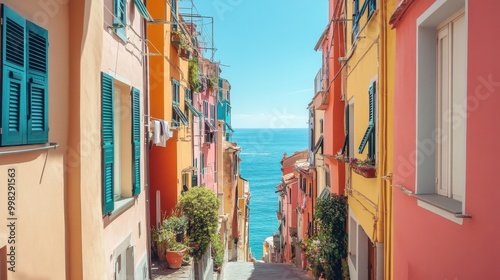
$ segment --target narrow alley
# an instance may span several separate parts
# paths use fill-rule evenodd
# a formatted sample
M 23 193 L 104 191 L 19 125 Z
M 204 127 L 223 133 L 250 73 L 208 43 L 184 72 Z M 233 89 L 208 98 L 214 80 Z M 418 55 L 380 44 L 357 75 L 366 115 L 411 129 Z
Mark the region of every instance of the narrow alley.
M 249 280 L 277 280 L 279 279 L 286 280 L 314 279 L 307 274 L 306 271 L 300 269 L 290 264 L 281 263 L 241 262 L 229 262 L 224 266 L 223 280 L 236 280 L 234 279 L 242 280 L 248 279 Z

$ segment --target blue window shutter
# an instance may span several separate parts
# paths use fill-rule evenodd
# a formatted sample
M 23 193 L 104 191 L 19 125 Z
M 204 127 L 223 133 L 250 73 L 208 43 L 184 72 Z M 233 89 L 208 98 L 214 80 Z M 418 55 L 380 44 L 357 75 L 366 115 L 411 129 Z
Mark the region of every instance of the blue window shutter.
M 5 5 L 2 5 L 2 18 L 3 22 L 2 29 L 2 91 L 1 122 L 2 132 L 0 141 L 2 146 L 25 144 L 26 140 L 26 64 L 25 42 L 26 38 L 25 32 L 26 28 L 26 20 Z
M 369 150 L 368 157 L 374 160 L 375 146 L 375 85 L 375 81 L 370 85 L 369 92 L 369 118 L 368 127 L 364 135 L 360 145 L 358 151 L 361 154 L 366 146 L 366 144 L 369 144 Z
M 113 185 L 114 173 L 114 113 L 113 108 L 114 104 L 113 100 L 114 90 L 114 79 L 109 75 L 102 72 L 101 79 L 102 101 L 101 117 L 102 123 L 102 172 L 103 186 L 102 190 L 103 208 L 103 213 L 108 214 L 114 210 L 114 187 Z
M 48 31 L 31 22 L 27 22 L 27 35 L 28 47 L 27 51 L 28 79 L 28 94 L 27 98 L 28 104 L 27 127 L 27 144 L 48 143 L 48 53 Z
M 141 190 L 140 181 L 140 158 L 141 154 L 140 135 L 140 92 L 137 88 L 133 88 L 131 93 L 132 97 L 132 148 L 133 156 L 132 154 L 133 165 L 133 189 L 132 191 L 134 196 L 139 194 Z

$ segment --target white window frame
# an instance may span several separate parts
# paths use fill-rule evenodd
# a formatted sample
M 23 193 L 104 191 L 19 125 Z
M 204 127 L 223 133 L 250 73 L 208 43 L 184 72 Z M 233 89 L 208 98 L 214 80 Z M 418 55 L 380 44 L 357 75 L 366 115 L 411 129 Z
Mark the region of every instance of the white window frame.
M 114 145 L 114 175 L 113 179 L 114 195 L 114 207 L 113 214 L 120 211 L 120 210 L 128 205 L 133 199 L 132 188 L 133 190 L 132 181 L 132 144 L 130 140 L 132 137 L 131 130 L 132 126 L 131 103 L 131 98 L 130 94 L 132 87 L 119 80 L 119 78 L 115 77 L 114 84 L 115 91 L 114 94 Z
M 436 187 L 438 162 L 447 162 L 440 159 L 444 157 L 448 158 L 452 156 L 444 152 L 440 154 L 444 147 L 439 147 L 444 138 L 439 135 L 437 123 L 442 112 L 437 110 L 437 106 L 428 106 L 438 103 L 438 76 L 438 60 L 437 41 L 439 33 L 439 28 L 448 22 L 452 21 L 452 16 L 458 16 L 460 12 L 464 13 L 467 34 L 467 0 L 438 0 L 433 4 L 417 19 L 417 38 L 416 104 L 416 152 L 415 161 L 416 171 L 415 193 L 418 200 L 418 205 L 445 218 L 457 223 L 462 224 L 461 214 L 465 211 L 465 185 L 463 189 L 462 202 L 449 197 L 449 189 L 441 188 L 439 192 Z M 465 142 L 462 149 L 453 152 L 461 155 L 460 159 L 464 162 L 462 175 L 465 183 Z M 462 119 L 463 125 L 466 126 L 466 119 Z M 463 79 L 466 83 L 467 73 Z M 464 69 L 468 69 L 465 62 Z M 459 199 L 459 195 L 453 198 Z M 445 197 L 439 194 L 446 194 Z

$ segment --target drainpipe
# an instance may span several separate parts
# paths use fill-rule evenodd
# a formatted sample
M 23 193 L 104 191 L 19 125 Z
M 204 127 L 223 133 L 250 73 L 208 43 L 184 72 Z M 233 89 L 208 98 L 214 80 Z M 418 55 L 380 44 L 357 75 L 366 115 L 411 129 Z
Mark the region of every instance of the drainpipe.
M 144 55 L 143 76 L 143 81 L 147 81 L 144 86 L 145 93 L 143 98 L 144 116 L 144 120 L 148 125 L 144 127 L 148 128 L 145 132 L 146 139 L 145 144 L 145 182 L 146 216 L 146 234 L 148 265 L 148 271 L 149 279 L 151 279 L 152 272 L 151 269 L 152 264 L 151 255 L 151 236 L 150 213 L 150 188 L 149 184 L 150 180 L 149 165 L 149 157 L 150 157 L 148 145 L 149 143 L 149 76 L 148 78 L 149 59 L 147 55 L 149 53 L 147 45 L 143 43 L 143 53 L 147 54 Z M 147 20 L 143 19 L 143 31 L 145 42 L 147 39 Z M 146 5 L 147 0 L 145 0 L 143 5 Z

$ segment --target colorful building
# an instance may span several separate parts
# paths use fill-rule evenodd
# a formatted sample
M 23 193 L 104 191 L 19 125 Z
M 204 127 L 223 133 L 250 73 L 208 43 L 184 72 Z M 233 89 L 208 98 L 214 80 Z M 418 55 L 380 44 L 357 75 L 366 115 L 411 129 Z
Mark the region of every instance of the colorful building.
M 192 42 L 192 27 L 187 25 L 179 14 L 177 1 L 149 1 L 147 4 L 151 14 L 157 21 L 147 26 L 149 41 L 149 50 L 155 54 L 150 56 L 149 72 L 150 82 L 150 120 L 158 120 L 164 124 L 165 133 L 169 139 L 164 143 L 151 146 L 149 164 L 151 194 L 150 215 L 152 225 L 158 225 L 162 219 L 171 214 L 182 191 L 192 187 L 193 172 L 195 168 L 193 164 L 193 124 L 195 116 L 188 104 L 192 105 L 192 98 L 193 94 L 188 76 L 188 60 L 196 48 Z
M 345 44 L 345 56 L 337 58 L 346 83 L 342 90 L 342 96 L 345 101 L 345 127 L 347 131 L 343 149 L 339 154 L 350 161 L 346 174 L 346 190 L 349 206 L 348 233 L 349 237 L 348 248 L 348 260 L 351 279 L 392 279 L 392 193 L 391 189 L 392 163 L 392 122 L 394 73 L 395 33 L 388 24 L 389 20 L 387 13 L 395 9 L 395 1 L 357 0 L 336 5 L 343 15 L 352 15 L 352 19 L 346 25 L 346 36 L 341 44 Z M 335 18 L 333 20 L 345 20 L 345 17 Z M 337 15 L 335 8 L 332 15 Z
M 394 106 L 394 256 L 394 279 L 500 279 L 500 269 L 496 263 L 500 255 L 495 244 L 499 231 L 495 209 L 498 204 L 499 191 L 496 187 L 495 168 L 498 154 L 494 148 L 499 130 L 487 128 L 498 115 L 499 94 L 497 94 L 500 76 L 498 58 L 494 55 L 499 38 L 491 35 L 500 23 L 496 10 L 500 4 L 496 1 L 439 0 L 435 1 L 401 1 L 390 20 L 397 33 L 396 75 Z
M 200 93 L 194 95 L 194 107 L 201 113 L 199 118 L 196 119 L 193 127 L 194 160 L 196 169 L 198 185 L 206 187 L 217 193 L 217 176 L 216 172 L 218 167 L 216 163 L 216 142 L 220 140 L 217 137 L 217 123 L 216 96 L 217 88 L 214 83 L 212 86 L 206 85 L 208 80 L 215 79 L 219 76 L 219 69 L 218 64 L 212 62 L 202 57 L 198 57 L 200 71 L 202 78 L 205 82 Z
M 297 215 L 297 208 L 302 206 L 299 202 L 299 186 L 298 173 L 295 169 L 295 164 L 299 162 L 307 164 L 308 152 L 309 151 L 305 150 L 300 152 L 296 152 L 289 156 L 285 153 L 280 163 L 282 166 L 281 170 L 283 175 L 280 184 L 277 185 L 276 191 L 279 195 L 277 214 L 279 225 L 277 238 L 280 242 L 274 246 L 277 254 L 276 261 L 286 263 L 294 262 L 300 256 L 296 251 L 296 247 L 298 239 L 298 233 L 302 234 L 302 215 Z M 299 231 L 298 227 L 299 223 L 301 226 Z
M 218 119 L 224 121 L 224 134 L 227 141 L 231 141 L 231 137 L 234 132 L 231 125 L 231 101 L 230 94 L 231 86 L 229 82 L 225 79 L 219 77 L 218 84 L 217 109 L 217 113 Z
M 337 20 L 340 19 L 344 10 L 342 6 L 344 2 L 337 0 L 329 0 L 329 19 L 326 27 L 315 46 L 315 51 L 322 50 L 322 66 L 316 75 L 314 85 L 315 93 L 312 104 L 316 110 L 324 110 L 323 125 L 323 147 L 325 178 L 325 185 L 326 191 L 319 186 L 318 189 L 318 195 L 325 197 L 329 188 L 332 193 L 343 194 L 345 190 L 345 165 L 343 161 L 339 161 L 335 159 L 335 154 L 342 150 L 344 143 L 344 136 L 346 132 L 344 125 L 345 103 L 346 69 L 338 58 L 345 58 L 345 35 L 344 30 L 347 21 Z
M 146 218 L 145 157 L 147 138 L 146 123 L 142 116 L 147 113 L 147 61 L 144 28 L 147 20 L 152 20 L 142 2 L 105 2 L 98 1 L 72 1 L 34 2 L 6 1 L 2 6 L 2 108 L 2 134 L 0 138 L 0 168 L 9 180 L 8 190 L 0 195 L 2 201 L 14 201 L 7 217 L 7 211 L 0 211 L 0 217 L 10 224 L 0 230 L 0 279 L 100 279 L 121 278 L 148 279 L 148 227 Z M 132 50 L 128 49 L 129 44 L 137 47 Z

